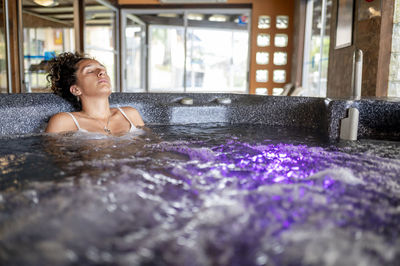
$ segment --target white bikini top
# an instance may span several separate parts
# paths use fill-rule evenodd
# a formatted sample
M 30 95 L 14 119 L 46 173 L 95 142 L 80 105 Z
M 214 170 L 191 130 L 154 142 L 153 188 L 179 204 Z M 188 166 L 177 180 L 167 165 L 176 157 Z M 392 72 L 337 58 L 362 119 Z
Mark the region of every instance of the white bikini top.
M 126 133 L 130 133 L 133 132 L 137 129 L 131 121 L 123 110 L 119 107 L 117 107 L 117 108 L 128 121 L 129 121 L 130 125 L 130 130 Z M 74 115 L 72 113 L 68 112 L 67 112 L 72 118 L 74 122 L 78 129 L 78 131 L 83 132 L 90 132 L 80 127 L 78 122 Z

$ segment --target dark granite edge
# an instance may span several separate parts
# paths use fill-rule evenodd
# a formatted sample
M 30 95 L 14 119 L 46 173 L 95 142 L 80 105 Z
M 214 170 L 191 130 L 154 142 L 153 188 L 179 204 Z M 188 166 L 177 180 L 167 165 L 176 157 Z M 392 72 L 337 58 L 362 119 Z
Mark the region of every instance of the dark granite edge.
M 126 105 L 136 107 L 142 115 L 147 124 L 182 124 L 215 122 L 232 123 L 246 123 L 265 124 L 273 126 L 291 126 L 306 128 L 318 129 L 330 139 L 338 140 L 341 120 L 346 117 L 348 107 L 357 107 L 360 111 L 360 123 L 358 137 L 363 138 L 380 138 L 399 139 L 400 133 L 400 98 L 378 98 L 374 97 L 357 99 L 302 97 L 272 96 L 264 96 L 241 94 L 211 93 L 113 93 L 110 99 L 111 106 Z M 0 94 L 0 134 L 37 132 L 43 129 L 49 118 L 55 113 L 75 110 L 71 104 L 56 95 L 45 93 L 37 94 Z M 194 105 L 181 105 L 180 100 L 184 98 L 193 98 Z M 217 102 L 217 98 L 229 98 L 232 102 L 226 105 Z M 20 108 L 20 112 L 15 111 Z

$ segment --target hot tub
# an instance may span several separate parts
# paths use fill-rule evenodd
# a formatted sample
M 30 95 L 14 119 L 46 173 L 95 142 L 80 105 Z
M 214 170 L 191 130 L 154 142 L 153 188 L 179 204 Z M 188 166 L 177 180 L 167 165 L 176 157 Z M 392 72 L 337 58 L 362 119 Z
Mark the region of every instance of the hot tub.
M 225 94 L 112 94 L 111 105 L 130 105 L 138 109 L 152 132 L 105 138 L 96 134 L 42 134 L 50 115 L 62 111 L 73 111 L 72 106 L 56 96 L 47 94 L 23 95 L 0 95 L 0 260 L 6 265 L 282 265 L 396 265 L 400 259 L 400 146 L 398 142 L 399 130 L 399 108 L 396 99 L 372 99 L 352 100 L 297 97 L 267 97 Z M 359 141 L 338 141 L 340 120 L 344 118 L 349 107 L 360 109 Z M 193 105 L 180 104 L 184 98 L 192 98 Z

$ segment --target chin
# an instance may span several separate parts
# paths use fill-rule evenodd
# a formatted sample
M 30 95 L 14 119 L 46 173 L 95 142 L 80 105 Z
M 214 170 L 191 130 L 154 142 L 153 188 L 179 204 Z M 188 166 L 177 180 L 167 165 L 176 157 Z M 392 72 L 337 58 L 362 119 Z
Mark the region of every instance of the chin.
M 101 86 L 99 90 L 103 92 L 107 92 L 111 93 L 112 91 L 112 89 L 110 85 L 108 84 L 105 86 Z

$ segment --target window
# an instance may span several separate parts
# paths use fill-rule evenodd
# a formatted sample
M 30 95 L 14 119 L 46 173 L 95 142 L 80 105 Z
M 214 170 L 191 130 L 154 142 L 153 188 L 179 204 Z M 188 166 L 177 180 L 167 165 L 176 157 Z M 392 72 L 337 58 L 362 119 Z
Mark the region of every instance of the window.
M 281 95 L 283 92 L 283 88 L 273 88 L 273 95 Z
M 263 16 L 259 16 L 258 25 L 258 29 L 269 29 L 270 27 L 271 21 L 270 16 L 265 15 Z
M 274 55 L 274 60 L 273 58 L 274 65 L 286 65 L 287 63 L 287 53 L 285 52 L 275 52 Z
M 233 9 L 225 10 L 210 9 L 193 11 L 189 9 L 175 11 L 159 9 L 155 10 L 122 10 L 124 35 L 122 41 L 124 58 L 135 62 L 136 68 L 123 64 L 123 91 L 137 92 L 141 91 L 158 92 L 248 92 L 247 74 L 248 70 L 249 23 L 250 11 Z
M 248 51 L 248 36 L 247 31 L 226 29 L 214 29 L 206 28 L 190 27 L 188 30 L 187 55 L 186 60 L 187 64 L 186 69 L 187 76 L 186 79 L 186 91 L 191 92 L 205 91 L 212 92 L 224 91 L 237 92 L 247 92 L 247 78 L 246 74 L 247 62 L 247 53 L 242 51 Z
M 274 45 L 277 47 L 287 47 L 288 42 L 288 38 L 287 34 L 276 34 L 274 40 Z
M 259 87 L 261 88 L 256 88 L 255 91 L 256 94 L 259 95 L 268 95 L 268 90 L 267 88 Z
M 395 9 L 393 21 L 392 45 L 391 54 L 389 78 L 389 83 L 388 96 L 395 97 L 400 97 L 400 76 L 399 72 L 400 64 L 400 0 L 395 0 Z
M 284 70 L 274 70 L 273 73 L 273 81 L 276 83 L 282 83 L 286 82 L 286 71 Z
M 75 52 L 74 9 L 74 0 L 56 0 L 52 5 L 48 6 L 39 5 L 33 1 L 22 1 L 23 38 L 24 72 L 23 86 L 25 92 L 48 92 L 46 76 L 47 76 L 47 61 L 53 57 L 63 52 Z M 115 8 L 104 1 L 90 0 L 85 0 L 85 30 L 84 34 L 85 42 L 84 52 L 97 59 L 106 66 L 112 82 L 114 91 L 118 90 L 116 86 L 118 80 L 117 45 L 117 36 L 116 29 L 117 13 Z
M 257 46 L 260 47 L 265 47 L 270 45 L 270 35 L 268 34 L 258 34 L 257 37 Z
M 268 80 L 268 70 L 256 70 L 256 81 L 259 82 L 267 82 Z
M 307 5 L 307 11 L 305 36 L 304 55 L 302 86 L 305 90 L 303 94 L 305 96 L 325 97 L 326 95 L 329 50 L 330 36 L 330 16 L 332 5 L 332 0 L 308 0 Z
M 124 34 L 126 42 L 122 42 L 127 46 L 122 49 L 123 54 L 122 57 L 122 63 L 125 67 L 123 74 L 123 79 L 125 80 L 126 92 L 144 92 L 145 84 L 145 79 L 143 73 L 145 73 L 144 68 L 145 70 L 145 26 L 143 22 L 139 20 L 136 16 L 129 15 L 123 23 L 123 28 L 125 29 Z
M 151 92 L 163 92 L 167 91 L 172 92 L 184 92 L 184 87 L 183 83 L 184 79 L 184 28 L 181 26 L 155 26 L 149 26 L 149 87 Z
M 0 93 L 8 93 L 7 76 L 6 53 L 6 49 L 5 30 L 4 19 L 1 19 L 0 22 Z M 1 8 L 3 8 L 3 0 L 0 0 Z M 3 9 L 0 10 L 2 10 L 2 14 L 4 14 Z
M 267 65 L 269 62 L 269 53 L 267 52 L 257 52 L 256 55 L 256 63 L 260 65 Z
M 118 81 L 118 56 L 116 40 L 117 38 L 117 9 L 111 5 L 107 5 L 102 1 L 91 1 L 85 0 L 85 53 L 86 53 L 93 57 L 105 66 L 110 77 L 113 91 L 117 91 L 121 90 L 117 87 Z
M 281 15 L 276 17 L 276 28 L 279 29 L 287 29 L 289 25 L 289 18 L 290 17 Z
M 23 82 L 24 92 L 48 92 L 46 76 L 47 74 L 47 61 L 57 54 L 66 51 L 74 51 L 73 7 L 71 0 L 61 0 L 56 2 L 56 6 L 42 6 L 31 1 L 23 1 L 22 9 L 23 31 L 24 78 Z M 58 13 L 62 5 L 62 15 Z
M 292 25 L 289 24 L 289 16 L 281 13 L 277 13 L 271 10 L 272 13 L 263 14 L 258 17 L 259 25 L 256 31 L 257 37 L 256 56 L 255 60 L 257 65 L 258 70 L 256 70 L 255 80 L 256 86 L 255 94 L 264 94 L 259 91 L 257 87 L 265 88 L 266 86 L 270 90 L 265 90 L 265 94 L 273 94 L 277 94 L 277 90 L 272 89 L 278 86 L 278 88 L 284 85 L 283 83 L 287 82 L 287 76 L 290 70 L 287 57 L 289 49 L 288 45 L 289 41 L 288 35 L 289 29 Z

